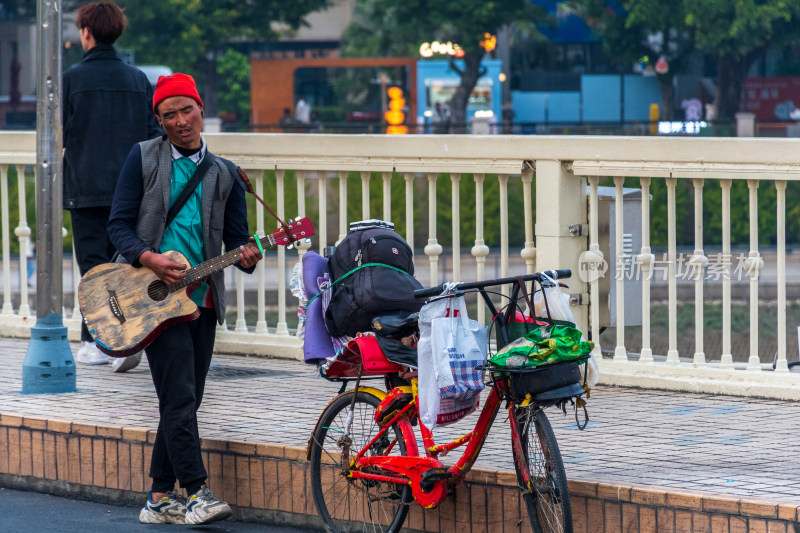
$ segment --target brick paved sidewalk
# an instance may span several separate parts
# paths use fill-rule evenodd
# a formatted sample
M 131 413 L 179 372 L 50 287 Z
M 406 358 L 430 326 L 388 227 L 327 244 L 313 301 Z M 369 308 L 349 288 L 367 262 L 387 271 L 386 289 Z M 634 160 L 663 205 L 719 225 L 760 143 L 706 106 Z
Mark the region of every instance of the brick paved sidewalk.
M 643 486 L 655 486 L 800 504 L 800 404 L 793 402 L 618 388 L 597 387 L 588 402 L 590 421 L 585 431 L 578 431 L 571 410 L 566 416 L 554 408 L 547 413 L 556 432 L 569 479 Z M 312 368 L 299 362 L 216 354 L 214 358 L 199 419 L 201 436 L 206 438 L 305 447 L 318 416 L 340 386 L 320 378 Z M 156 428 L 157 404 L 145 357 L 138 368 L 125 374 L 114 374 L 109 365 L 96 366 L 78 365 L 78 393 L 50 395 L 21 395 L 21 367 L 27 345 L 25 340 L 1 339 L 3 364 L 0 368 L 0 412 L 98 425 Z M 513 472 L 508 427 L 501 411 L 476 466 Z M 443 437 L 458 431 L 465 432 L 471 427 L 467 421 L 435 432 Z
M 587 404 L 591 420 L 585 431 L 577 430 L 572 411 L 565 415 L 553 408 L 547 414 L 555 428 L 569 480 L 623 487 L 619 490 L 658 488 L 674 495 L 704 495 L 732 501 L 755 500 L 789 508 L 800 504 L 800 459 L 797 442 L 800 437 L 800 403 L 606 387 L 597 387 Z M 340 387 L 320 378 L 312 368 L 300 362 L 216 354 L 214 358 L 199 419 L 202 438 L 304 448 L 320 412 Z M 50 395 L 21 395 L 21 368 L 28 340 L 0 339 L 3 361 L 0 371 L 0 415 L 62 420 L 88 425 L 156 429 L 157 403 L 145 358 L 137 369 L 124 374 L 114 374 L 109 365 L 95 366 L 78 365 L 78 393 Z M 476 466 L 484 470 L 513 472 L 508 425 L 501 411 Z M 471 429 L 468 423 L 435 430 L 441 438 Z

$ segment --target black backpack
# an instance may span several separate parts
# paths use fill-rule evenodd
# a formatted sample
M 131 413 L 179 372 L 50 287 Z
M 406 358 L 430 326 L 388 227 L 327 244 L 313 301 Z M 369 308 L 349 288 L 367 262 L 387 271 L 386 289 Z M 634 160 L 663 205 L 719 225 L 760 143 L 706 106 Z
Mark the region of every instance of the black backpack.
M 331 335 L 337 337 L 346 335 L 351 336 L 363 331 L 371 331 L 371 318 L 388 311 L 419 311 L 425 300 L 414 298 L 414 290 L 423 288 L 413 276 L 414 270 L 412 250 L 404 239 L 391 229 L 380 227 L 351 230 L 337 247 L 330 259 L 330 272 L 333 283 L 331 300 L 325 314 L 326 324 Z

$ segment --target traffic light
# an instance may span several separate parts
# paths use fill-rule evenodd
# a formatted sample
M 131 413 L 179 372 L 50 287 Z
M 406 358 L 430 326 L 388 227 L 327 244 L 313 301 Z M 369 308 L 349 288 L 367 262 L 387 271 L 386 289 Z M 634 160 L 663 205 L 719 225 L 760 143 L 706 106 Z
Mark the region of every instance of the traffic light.
M 406 104 L 401 87 L 391 87 L 387 89 L 387 95 L 389 96 L 388 109 L 384 114 L 384 118 L 387 124 L 386 131 L 387 134 L 404 134 L 408 133 L 408 127 L 404 125 L 405 117 L 403 110 Z

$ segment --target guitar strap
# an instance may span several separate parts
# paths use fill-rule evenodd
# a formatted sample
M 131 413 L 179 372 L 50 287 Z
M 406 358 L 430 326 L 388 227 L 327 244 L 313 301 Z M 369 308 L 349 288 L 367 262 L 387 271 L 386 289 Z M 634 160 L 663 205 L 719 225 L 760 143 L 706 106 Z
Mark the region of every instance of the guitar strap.
M 285 231 L 291 243 L 298 239 L 292 239 L 291 233 L 291 229 L 286 222 L 276 215 L 272 209 L 256 194 L 252 185 L 246 173 L 238 166 L 227 160 L 223 160 L 228 168 L 233 174 L 238 175 L 246 191 L 252 194 L 261 204 L 276 220 Z
M 183 207 L 189 198 L 193 193 L 213 163 L 216 158 L 214 155 L 207 151 L 206 154 L 190 180 L 185 186 L 178 197 L 170 208 L 167 217 L 165 227 L 168 227 Z

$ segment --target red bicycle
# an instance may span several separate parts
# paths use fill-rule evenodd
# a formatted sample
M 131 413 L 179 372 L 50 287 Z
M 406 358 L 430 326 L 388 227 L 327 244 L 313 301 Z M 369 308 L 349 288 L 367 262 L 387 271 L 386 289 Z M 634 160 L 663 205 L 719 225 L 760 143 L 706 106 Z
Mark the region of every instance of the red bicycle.
M 572 533 L 572 516 L 566 475 L 555 435 L 544 411 L 548 407 L 572 401 L 584 394 L 578 361 L 555 363 L 517 372 L 489 370 L 489 391 L 473 430 L 449 443 L 436 444 L 431 430 L 420 421 L 416 372 L 387 360 L 374 337 L 358 337 L 350 343 L 341 358 L 328 369 L 327 378 L 355 379 L 355 387 L 336 396 L 321 414 L 308 445 L 312 491 L 317 509 L 329 531 L 336 533 L 348 531 L 378 531 L 386 533 L 398 531 L 402 526 L 413 500 L 426 508 L 435 507 L 445 499 L 449 488 L 461 481 L 477 459 L 490 429 L 504 401 L 509 416 L 514 464 L 533 532 Z M 493 316 L 499 346 L 509 343 L 509 325 L 515 322 L 516 304 L 497 311 L 486 288 L 515 284 L 509 300 L 516 302 L 525 282 L 547 283 L 545 277 L 537 273 L 517 278 L 505 278 L 481 282 L 457 284 L 456 291 L 478 291 Z M 464 445 L 464 452 L 454 465 L 446 466 L 440 459 L 443 454 Z M 360 381 L 373 377 L 384 378 L 387 391 L 362 385 Z M 438 296 L 442 290 L 441 286 L 415 291 L 418 297 Z M 570 270 L 546 272 L 552 280 L 570 277 Z M 420 429 L 424 450 L 419 449 L 414 426 Z

